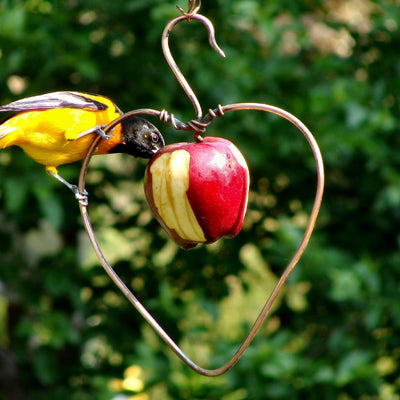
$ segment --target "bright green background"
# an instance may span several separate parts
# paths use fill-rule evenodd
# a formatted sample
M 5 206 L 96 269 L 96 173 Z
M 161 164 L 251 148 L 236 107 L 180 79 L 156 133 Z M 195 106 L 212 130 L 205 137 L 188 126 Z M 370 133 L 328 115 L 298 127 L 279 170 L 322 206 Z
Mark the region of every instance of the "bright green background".
M 399 0 L 303 0 L 297 1 L 205 0 L 201 11 L 215 23 L 217 40 L 228 56 L 224 60 L 209 47 L 205 29 L 196 21 L 179 25 L 171 35 L 171 47 L 177 61 L 199 95 L 204 110 L 232 102 L 259 101 L 282 107 L 298 116 L 315 134 L 325 158 L 327 181 L 324 201 L 316 232 L 307 251 L 278 301 L 278 305 L 236 367 L 217 379 L 198 376 L 176 358 L 121 295 L 97 263 L 82 227 L 77 203 L 70 192 L 16 148 L 0 151 L 0 398 L 44 400 L 255 399 L 394 400 L 400 398 L 400 233 L 400 150 L 399 121 L 400 61 Z M 248 159 L 252 181 L 249 209 L 244 228 L 237 238 L 185 252 L 171 243 L 151 215 L 143 195 L 142 180 L 145 162 L 118 155 L 98 157 L 92 160 L 88 177 L 89 211 L 105 253 L 118 272 L 170 334 L 203 366 L 217 367 L 226 361 L 234 352 L 299 243 L 314 195 L 316 177 L 312 154 L 303 136 L 286 121 L 259 112 L 237 112 L 214 121 L 207 134 L 223 136 L 235 142 Z M 193 109 L 163 59 L 159 40 L 165 24 L 177 14 L 174 1 L 112 0 L 0 1 L 0 103 L 55 90 L 87 91 L 110 96 L 124 111 L 145 107 L 168 110 L 184 121 L 194 118 Z M 189 133 L 177 132 L 156 119 L 168 142 L 190 140 Z M 78 181 L 79 163 L 60 168 L 60 173 L 69 180 Z

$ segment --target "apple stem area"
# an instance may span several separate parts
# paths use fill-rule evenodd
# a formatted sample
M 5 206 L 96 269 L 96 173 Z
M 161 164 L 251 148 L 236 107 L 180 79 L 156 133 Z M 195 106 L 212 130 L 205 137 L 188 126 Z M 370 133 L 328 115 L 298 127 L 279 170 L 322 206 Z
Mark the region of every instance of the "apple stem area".
M 197 130 L 193 135 L 194 140 L 198 143 L 202 143 L 204 139 Z

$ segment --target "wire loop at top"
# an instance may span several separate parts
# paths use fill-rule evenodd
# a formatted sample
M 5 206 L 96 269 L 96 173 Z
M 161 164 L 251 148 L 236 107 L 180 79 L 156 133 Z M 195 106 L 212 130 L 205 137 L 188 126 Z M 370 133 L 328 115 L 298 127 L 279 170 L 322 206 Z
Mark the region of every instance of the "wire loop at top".
M 225 57 L 225 53 L 223 51 L 218 45 L 215 39 L 215 31 L 213 25 L 209 19 L 197 13 L 199 11 L 201 3 L 199 0 L 189 0 L 189 12 L 184 12 L 179 6 L 178 8 L 183 15 L 179 16 L 168 23 L 163 32 L 162 37 L 162 47 L 163 53 L 167 62 L 178 81 L 191 101 L 195 110 L 196 120 L 200 120 L 202 117 L 202 111 L 201 106 L 193 90 L 186 79 L 172 56 L 169 46 L 169 36 L 174 27 L 180 22 L 184 20 L 191 22 L 192 18 L 199 21 L 207 28 L 209 42 L 212 48 L 222 56 Z

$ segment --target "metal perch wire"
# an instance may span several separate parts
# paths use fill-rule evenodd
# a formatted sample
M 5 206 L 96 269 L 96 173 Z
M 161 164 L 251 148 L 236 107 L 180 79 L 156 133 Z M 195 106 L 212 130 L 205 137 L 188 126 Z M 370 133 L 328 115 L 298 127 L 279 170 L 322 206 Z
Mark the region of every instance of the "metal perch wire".
M 91 224 L 86 204 L 80 203 L 80 210 L 84 224 L 95 252 L 103 268 L 129 301 L 157 333 L 160 337 L 176 354 L 185 364 L 200 374 L 208 376 L 219 376 L 234 366 L 247 348 L 270 312 L 272 306 L 285 283 L 306 249 L 314 229 L 322 201 L 324 188 L 324 170 L 322 154 L 314 137 L 307 127 L 295 116 L 280 108 L 262 103 L 255 103 L 249 102 L 232 104 L 221 106 L 209 111 L 207 115 L 202 118 L 202 110 L 195 94 L 173 59 L 169 47 L 168 37 L 173 27 L 183 20 L 190 21 L 194 19 L 199 21 L 205 25 L 208 31 L 211 46 L 223 56 L 223 51 L 216 45 L 213 24 L 204 16 L 197 14 L 200 8 L 200 1 L 190 0 L 188 13 L 178 7 L 182 15 L 171 21 L 166 27 L 162 36 L 162 48 L 167 61 L 182 87 L 194 106 L 196 118 L 186 123 L 181 122 L 165 110 L 160 111 L 144 108 L 128 112 L 110 123 L 104 130 L 107 133 L 125 119 L 135 115 L 145 115 L 157 117 L 165 123 L 169 123 L 177 130 L 193 131 L 195 139 L 199 139 L 200 134 L 204 133 L 213 120 L 233 111 L 243 111 L 256 110 L 275 114 L 287 120 L 299 129 L 310 145 L 316 163 L 317 177 L 316 191 L 313 205 L 305 232 L 300 244 L 259 314 L 248 334 L 229 361 L 219 368 L 209 369 L 201 367 L 185 354 L 180 347 L 176 344 L 119 277 L 107 260 L 102 252 Z M 86 176 L 90 160 L 98 144 L 103 139 L 99 136 L 94 141 L 82 165 L 79 182 L 79 190 L 83 192 L 85 188 Z

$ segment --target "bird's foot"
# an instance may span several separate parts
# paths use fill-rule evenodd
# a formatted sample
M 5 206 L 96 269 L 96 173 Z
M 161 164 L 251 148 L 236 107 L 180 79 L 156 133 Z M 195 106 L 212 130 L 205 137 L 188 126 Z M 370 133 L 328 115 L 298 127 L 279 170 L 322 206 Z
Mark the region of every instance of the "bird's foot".
M 83 192 L 79 190 L 78 186 L 74 185 L 71 185 L 70 188 L 73 192 L 75 194 L 75 198 L 79 201 L 80 204 L 86 207 L 88 204 L 88 193 L 85 189 Z
M 103 139 L 108 140 L 114 136 L 112 132 L 111 132 L 108 134 L 107 135 L 103 129 L 106 125 L 101 125 L 103 126 L 98 126 L 96 129 L 96 131 Z

